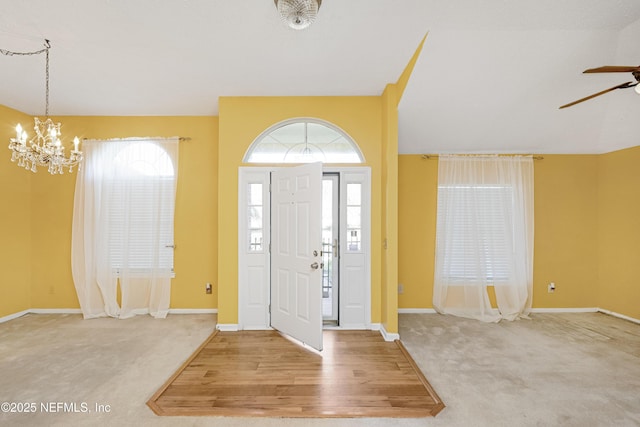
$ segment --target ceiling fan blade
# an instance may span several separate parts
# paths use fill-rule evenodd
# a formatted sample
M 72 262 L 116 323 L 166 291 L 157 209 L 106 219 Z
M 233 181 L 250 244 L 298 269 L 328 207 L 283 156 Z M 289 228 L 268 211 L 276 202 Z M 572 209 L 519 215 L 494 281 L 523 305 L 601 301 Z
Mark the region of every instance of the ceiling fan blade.
M 599 96 L 617 89 L 626 88 L 630 87 L 632 84 L 632 82 L 626 82 L 616 86 L 591 95 L 586 97 L 570 103 L 559 107 L 559 109 L 561 109 L 572 106 L 579 103 L 586 101 L 595 97 Z
M 627 72 L 640 71 L 640 66 L 604 66 L 585 70 L 583 73 L 600 73 L 621 72 Z

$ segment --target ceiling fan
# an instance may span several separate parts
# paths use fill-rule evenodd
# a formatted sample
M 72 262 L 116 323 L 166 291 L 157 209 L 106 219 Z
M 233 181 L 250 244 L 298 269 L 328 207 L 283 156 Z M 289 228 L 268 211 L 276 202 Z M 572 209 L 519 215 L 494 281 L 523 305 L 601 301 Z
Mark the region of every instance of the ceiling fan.
M 626 82 L 613 87 L 591 95 L 559 107 L 561 109 L 566 108 L 612 91 L 618 89 L 624 89 L 634 87 L 636 92 L 640 95 L 640 66 L 603 66 L 597 68 L 587 69 L 582 73 L 601 73 L 624 72 L 631 72 L 636 81 L 637 82 Z

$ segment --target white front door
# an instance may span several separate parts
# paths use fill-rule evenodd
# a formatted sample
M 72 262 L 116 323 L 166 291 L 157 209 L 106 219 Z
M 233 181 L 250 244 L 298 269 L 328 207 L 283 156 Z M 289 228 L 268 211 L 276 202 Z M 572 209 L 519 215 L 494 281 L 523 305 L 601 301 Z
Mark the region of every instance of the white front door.
M 271 179 L 271 313 L 271 326 L 318 350 L 322 350 L 322 258 L 321 254 L 322 246 L 322 163 L 314 163 L 296 167 L 285 168 L 272 172 Z

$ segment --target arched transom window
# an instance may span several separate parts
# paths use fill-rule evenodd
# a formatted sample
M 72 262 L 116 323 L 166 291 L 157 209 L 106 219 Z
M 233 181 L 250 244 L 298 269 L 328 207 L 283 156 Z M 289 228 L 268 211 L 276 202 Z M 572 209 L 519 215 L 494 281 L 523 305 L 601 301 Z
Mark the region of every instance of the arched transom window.
M 345 132 L 335 126 L 319 120 L 307 119 L 294 119 L 273 126 L 265 131 L 256 139 L 247 152 L 244 159 L 244 163 L 308 163 L 312 162 L 335 163 L 364 163 L 364 157 L 355 143 Z

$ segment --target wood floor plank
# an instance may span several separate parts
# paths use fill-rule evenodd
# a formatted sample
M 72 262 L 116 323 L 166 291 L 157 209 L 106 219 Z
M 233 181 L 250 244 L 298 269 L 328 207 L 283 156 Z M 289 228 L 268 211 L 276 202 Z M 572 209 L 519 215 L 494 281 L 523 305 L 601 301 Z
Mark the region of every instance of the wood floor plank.
M 240 332 L 218 332 L 212 335 L 147 403 L 159 415 L 267 416 L 286 417 L 423 417 L 436 415 L 444 405 L 399 341 L 392 343 L 384 341 L 379 333 L 370 331 L 324 331 L 324 352 L 311 350 L 274 331 L 244 331 Z

